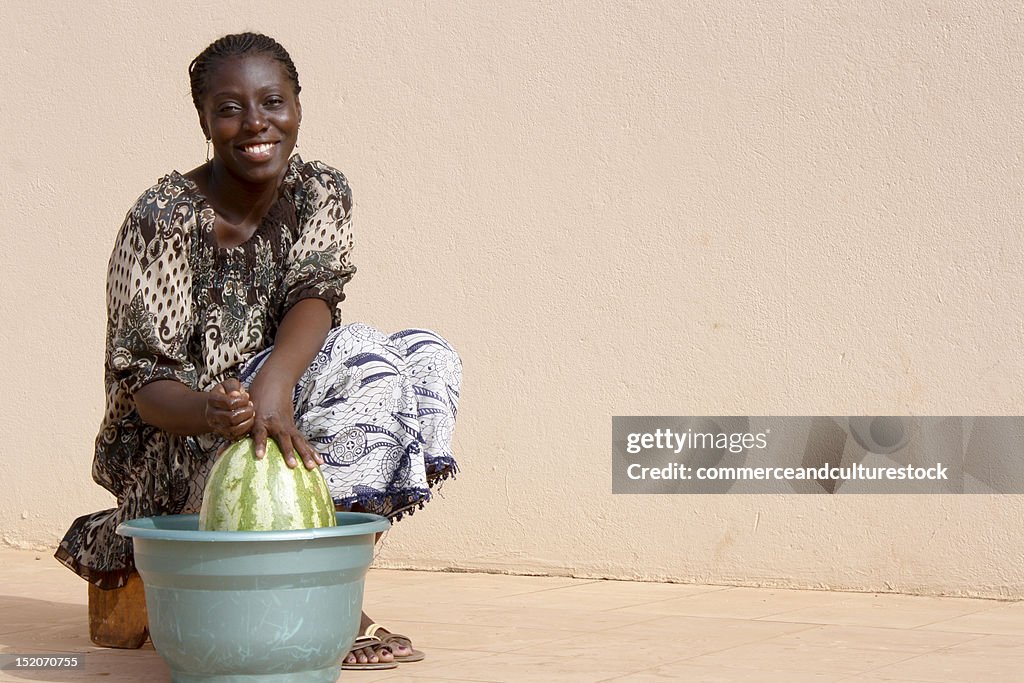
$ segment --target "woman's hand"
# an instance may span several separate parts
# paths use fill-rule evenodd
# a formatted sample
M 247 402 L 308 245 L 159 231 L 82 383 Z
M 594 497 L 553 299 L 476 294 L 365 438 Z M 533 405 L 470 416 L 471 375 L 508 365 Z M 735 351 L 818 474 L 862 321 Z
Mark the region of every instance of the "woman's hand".
M 255 409 L 248 393 L 238 380 L 231 378 L 220 382 L 207 393 L 205 416 L 210 431 L 228 440 L 233 441 L 248 434 L 254 426 L 255 418 Z
M 251 432 L 255 443 L 256 457 L 261 459 L 266 455 L 266 438 L 273 438 L 279 446 L 288 467 L 293 468 L 298 465 L 295 455 L 298 454 L 307 469 L 314 469 L 323 463 L 322 457 L 306 440 L 294 423 L 292 396 L 293 388 L 286 385 L 276 388 L 270 383 L 260 381 L 261 377 L 257 377 L 250 390 L 255 410 L 255 416 Z
M 296 302 L 284 316 L 276 334 L 274 347 L 250 385 L 249 392 L 255 407 L 255 418 L 251 433 L 255 442 L 257 459 L 264 457 L 266 450 L 266 438 L 273 438 L 281 449 L 287 465 L 293 468 L 297 466 L 296 454 L 301 458 L 306 468 L 312 469 L 323 463 L 323 459 L 299 431 L 295 425 L 292 398 L 296 384 L 322 346 L 330 328 L 332 318 L 330 309 L 324 299 L 308 298 Z

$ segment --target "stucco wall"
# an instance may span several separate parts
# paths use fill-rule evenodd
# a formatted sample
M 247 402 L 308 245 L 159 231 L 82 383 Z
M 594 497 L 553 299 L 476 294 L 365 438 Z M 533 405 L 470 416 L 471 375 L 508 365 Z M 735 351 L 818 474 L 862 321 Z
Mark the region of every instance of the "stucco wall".
M 90 481 L 91 444 L 102 410 L 103 282 L 112 237 L 131 202 L 161 174 L 201 164 L 206 150 L 188 94 L 186 66 L 207 43 L 226 32 L 260 29 L 289 47 L 300 71 L 304 117 L 300 152 L 344 169 L 355 191 L 358 274 L 349 288 L 348 317 L 388 330 L 425 325 L 446 335 L 464 355 L 465 384 L 455 444 L 464 471 L 434 502 L 388 534 L 380 565 L 1024 597 L 1024 501 L 1015 497 L 611 496 L 611 415 L 1015 414 L 1021 412 L 1021 215 L 1024 11 L 1013 2 L 840 2 L 302 3 L 237 2 L 123 4 L 99 0 L 90 4 L 6 2 L 0 6 L 0 48 L 5 84 L 0 221 L 4 251 L 0 321 L 3 450 L 0 540 L 10 546 L 52 547 L 73 517 L 110 505 L 112 499 Z

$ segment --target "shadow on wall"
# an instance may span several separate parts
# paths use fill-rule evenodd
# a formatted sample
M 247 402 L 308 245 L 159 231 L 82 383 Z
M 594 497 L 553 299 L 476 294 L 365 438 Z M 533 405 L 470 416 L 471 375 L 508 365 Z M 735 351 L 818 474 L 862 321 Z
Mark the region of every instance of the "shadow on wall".
M 146 680 L 169 680 L 170 674 L 167 666 L 148 642 L 140 650 L 119 650 L 95 647 L 91 642 L 88 633 L 88 610 L 86 604 L 56 602 L 9 596 L 0 596 L 0 653 L 9 654 L 49 656 L 79 654 L 84 656 L 84 665 L 81 669 L 20 670 L 7 668 L 0 675 L 0 679 L 64 683 L 101 680 L 113 683 L 135 683 Z

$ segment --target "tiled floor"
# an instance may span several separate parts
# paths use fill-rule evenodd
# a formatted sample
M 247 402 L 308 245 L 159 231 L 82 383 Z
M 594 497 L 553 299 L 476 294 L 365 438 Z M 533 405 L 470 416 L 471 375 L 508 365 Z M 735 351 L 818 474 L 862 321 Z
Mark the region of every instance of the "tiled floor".
M 1024 604 L 983 600 L 600 581 L 560 578 L 373 570 L 367 580 L 367 603 L 374 618 L 413 637 L 428 659 L 383 672 L 345 672 L 340 679 L 351 683 L 461 681 L 586 682 L 609 681 L 684 681 L 724 683 L 926 682 L 989 683 L 1024 681 Z M 0 671 L 0 681 L 92 681 L 157 683 L 169 680 L 168 669 L 150 645 L 136 652 L 93 648 L 87 636 L 85 584 L 45 554 L 0 549 L 0 650 L 10 653 L 85 653 L 84 671 Z

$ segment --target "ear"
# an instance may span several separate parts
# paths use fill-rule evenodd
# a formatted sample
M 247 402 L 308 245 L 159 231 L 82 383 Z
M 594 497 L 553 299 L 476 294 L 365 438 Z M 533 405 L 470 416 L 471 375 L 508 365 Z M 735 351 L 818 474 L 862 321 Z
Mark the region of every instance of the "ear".
M 206 140 L 210 140 L 211 138 L 206 122 L 202 114 L 200 112 L 198 116 L 199 120 L 200 126 Z
M 298 117 L 298 125 L 301 125 L 302 116 L 302 112 L 301 103 L 297 97 L 296 101 L 296 105 Z

